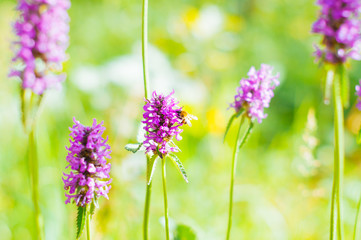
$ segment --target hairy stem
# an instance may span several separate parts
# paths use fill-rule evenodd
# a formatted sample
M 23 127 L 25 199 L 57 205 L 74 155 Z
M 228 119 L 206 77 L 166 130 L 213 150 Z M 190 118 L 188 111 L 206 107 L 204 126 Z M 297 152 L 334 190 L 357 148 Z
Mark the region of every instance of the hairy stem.
M 232 223 L 232 217 L 233 201 L 234 181 L 234 180 L 236 173 L 237 160 L 238 156 L 239 150 L 244 144 L 247 138 L 250 133 L 252 127 L 252 123 L 250 121 L 249 126 L 244 135 L 241 139 L 240 134 L 241 130 L 245 117 L 242 113 L 241 120 L 238 130 L 234 148 L 233 152 L 232 165 L 231 176 L 230 185 L 229 204 L 228 223 L 226 239 L 229 240 L 230 238 L 231 229 Z
M 166 160 L 164 157 L 162 160 L 162 174 L 163 190 L 164 202 L 164 206 L 165 224 L 166 236 L 166 240 L 169 240 L 170 238 L 169 233 L 169 229 L 168 212 L 168 203 L 167 198 L 166 181 Z
M 39 202 L 39 175 L 38 162 L 37 151 L 36 140 L 35 131 L 36 131 L 35 127 L 35 123 L 34 123 L 30 131 L 29 136 L 29 156 L 30 178 L 31 182 L 32 198 L 34 206 L 35 215 L 36 233 L 37 239 L 41 240 L 44 239 L 43 224 L 43 219 L 40 211 Z

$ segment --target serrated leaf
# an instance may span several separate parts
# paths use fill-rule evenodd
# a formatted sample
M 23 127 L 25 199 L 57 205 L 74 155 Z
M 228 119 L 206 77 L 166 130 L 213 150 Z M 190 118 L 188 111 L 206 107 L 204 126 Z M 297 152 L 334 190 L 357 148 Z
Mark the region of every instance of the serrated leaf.
M 181 161 L 179 159 L 175 154 L 169 154 L 169 157 L 173 162 L 176 166 L 179 171 L 186 182 L 188 183 L 187 173 L 186 172 Z
M 228 122 L 225 132 L 224 136 L 223 141 L 224 142 L 226 138 L 226 136 L 234 120 L 235 119 L 241 115 L 243 113 L 244 109 L 241 109 L 241 110 L 233 114 Z
M 91 218 L 93 215 L 94 215 L 96 207 L 97 209 L 98 207 L 98 200 L 96 196 L 94 196 L 93 201 L 91 203 L 90 208 L 90 212 L 89 213 Z
M 150 158 L 147 154 L 147 184 L 149 185 L 151 183 L 153 175 L 155 171 L 156 164 L 158 156 L 158 155 L 155 154 L 151 157 Z
M 250 121 L 248 129 L 247 128 L 246 132 L 243 137 L 239 146 L 239 149 L 241 149 L 241 147 L 245 144 L 248 139 L 249 136 L 252 131 L 254 125 L 252 121 Z
M 193 230 L 189 227 L 185 225 L 177 225 L 174 236 L 174 240 L 197 240 L 196 235 Z
M 135 153 L 140 150 L 140 149 L 143 144 L 144 143 L 139 143 L 141 144 L 127 144 L 125 147 L 125 148 L 127 151 L 131 151 L 131 152 Z
M 86 220 L 87 212 L 86 207 L 78 206 L 77 217 L 77 228 L 76 239 L 79 239 L 84 229 L 85 224 Z

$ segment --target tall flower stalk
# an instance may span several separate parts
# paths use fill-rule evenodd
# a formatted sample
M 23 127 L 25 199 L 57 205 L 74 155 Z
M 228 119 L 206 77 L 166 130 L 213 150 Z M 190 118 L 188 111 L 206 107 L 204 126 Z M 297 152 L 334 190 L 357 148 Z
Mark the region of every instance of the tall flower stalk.
M 272 75 L 273 68 L 267 65 L 263 64 L 258 72 L 253 66 L 248 73 L 248 78 L 244 78 L 240 80 L 240 85 L 237 89 L 237 93 L 234 98 L 234 102 L 230 104 L 230 108 L 234 108 L 235 112 L 231 117 L 228 123 L 224 137 L 224 140 L 234 120 L 240 117 L 240 122 L 233 151 L 231 177 L 230 181 L 229 202 L 228 223 L 227 228 L 226 239 L 230 240 L 232 221 L 233 199 L 234 185 L 234 181 L 236 173 L 237 160 L 239 151 L 246 141 L 252 131 L 254 123 L 253 122 L 257 120 L 260 124 L 265 117 L 268 115 L 264 113 L 264 108 L 268 107 L 271 100 L 274 95 L 273 90 L 279 83 L 278 81 L 279 75 Z M 243 124 L 246 118 L 248 121 L 248 125 L 242 138 L 240 137 Z
M 80 238 L 85 226 L 87 233 L 87 239 L 89 240 L 91 237 L 90 221 L 98 204 L 98 198 L 102 196 L 108 199 L 108 194 L 112 180 L 109 175 L 111 166 L 107 161 L 110 157 L 111 152 L 110 147 L 107 143 L 107 139 L 101 138 L 105 128 L 102 121 L 99 125 L 94 118 L 92 126 L 85 127 L 73 118 L 74 124 L 71 129 L 70 138 L 70 146 L 65 148 L 69 151 L 66 159 L 69 164 L 66 168 L 72 169 L 69 174 L 64 173 L 63 181 L 65 190 L 70 192 L 64 194 L 67 198 L 65 202 L 67 204 L 73 202 L 78 206 L 77 224 L 77 239 Z
M 35 233 L 37 239 L 44 239 L 43 220 L 41 214 L 39 203 L 39 182 L 38 159 L 36 149 L 36 116 L 42 100 L 44 92 L 51 87 L 58 86 L 65 78 L 65 74 L 57 74 L 54 72 L 61 72 L 62 66 L 62 62 L 66 60 L 66 56 L 65 51 L 68 45 L 69 17 L 66 10 L 70 7 L 70 0 L 56 0 L 52 1 L 48 0 L 18 0 L 17 10 L 19 11 L 19 16 L 14 25 L 14 30 L 18 38 L 14 43 L 17 49 L 13 61 L 15 63 L 13 68 L 10 72 L 9 76 L 18 78 L 22 81 L 21 88 L 21 102 L 22 120 L 25 131 L 28 135 L 29 140 L 28 151 L 28 157 L 30 169 L 30 176 L 35 218 Z
M 183 108 L 178 106 L 178 102 L 173 95 L 174 91 L 167 95 L 159 94 L 155 91 L 152 94 L 152 98 L 146 100 L 146 102 L 144 106 L 143 121 L 145 133 L 143 142 L 136 144 L 127 144 L 126 149 L 134 153 L 139 150 L 143 150 L 145 151 L 148 163 L 147 168 L 147 182 L 148 186 L 151 184 L 154 171 L 158 159 L 161 159 L 162 163 L 162 178 L 163 186 L 164 208 L 166 239 L 170 239 L 168 212 L 168 205 L 166 183 L 166 159 L 171 160 L 176 166 L 186 182 L 188 182 L 188 178 L 182 163 L 175 154 L 179 149 L 173 140 L 174 139 L 179 141 L 183 138 L 180 135 L 182 131 L 180 127 L 186 124 L 191 126 L 191 120 L 196 120 L 197 118 L 183 110 Z
M 349 82 L 344 65 L 345 62 L 350 58 L 357 60 L 361 60 L 360 52 L 361 46 L 361 38 L 360 33 L 361 21 L 358 19 L 361 8 L 361 2 L 358 0 L 334 0 L 334 1 L 320 0 L 316 1 L 321 7 L 320 15 L 318 20 L 313 25 L 312 31 L 323 36 L 322 41 L 323 49 L 316 47 L 315 56 L 325 68 L 325 74 L 324 87 L 325 91 L 324 96 L 325 103 L 328 103 L 332 92 L 333 92 L 334 115 L 334 143 L 335 147 L 334 152 L 334 175 L 332 191 L 330 231 L 330 239 L 343 239 L 342 207 L 344 160 L 344 116 L 343 109 L 349 106 Z
M 148 0 L 143 0 L 142 5 L 142 58 L 143 70 L 144 92 L 144 96 L 147 100 L 149 95 L 148 72 Z M 151 199 L 151 195 L 152 183 L 146 183 L 146 187 L 145 202 L 144 208 L 143 225 L 143 240 L 149 240 L 149 211 Z M 148 156 L 146 156 L 146 168 L 148 173 L 150 170 L 150 160 Z

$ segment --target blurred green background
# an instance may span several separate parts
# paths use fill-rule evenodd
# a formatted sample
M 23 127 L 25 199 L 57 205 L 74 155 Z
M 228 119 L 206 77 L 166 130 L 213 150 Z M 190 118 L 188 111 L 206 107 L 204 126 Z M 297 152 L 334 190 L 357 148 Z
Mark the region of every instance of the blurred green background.
M 321 71 L 314 62 L 312 45 L 320 41 L 320 37 L 310 34 L 311 25 L 317 16 L 318 9 L 313 0 L 189 0 L 177 1 L 160 0 L 149 2 L 149 41 L 150 87 L 166 93 L 174 89 L 178 98 L 187 111 L 198 117 L 191 127 L 185 126 L 178 156 L 183 162 L 189 176 L 190 183 L 186 184 L 173 165 L 168 163 L 168 199 L 172 224 L 190 225 L 200 240 L 224 240 L 227 222 L 229 184 L 232 150 L 235 137 L 235 126 L 231 131 L 224 145 L 222 139 L 226 124 L 233 111 L 228 109 L 240 80 L 252 65 L 259 67 L 261 63 L 272 64 L 281 76 L 281 84 L 277 89 L 270 108 L 265 111 L 270 115 L 261 124 L 257 124 L 249 140 L 241 152 L 236 176 L 232 239 L 328 239 L 330 211 L 330 200 L 333 172 L 333 107 L 322 104 Z M 109 195 L 110 200 L 101 199 L 93 221 L 94 239 L 141 239 L 145 185 L 145 161 L 143 153 L 131 154 L 124 150 L 126 143 L 135 142 L 142 114 L 143 96 L 141 53 L 141 0 L 73 0 L 71 10 L 69 60 L 63 65 L 68 77 L 61 90 L 52 89 L 46 93 L 38 124 L 41 206 L 46 226 L 46 239 L 74 239 L 76 206 L 65 204 L 62 175 L 65 170 L 69 130 L 73 115 L 84 124 L 91 124 L 93 118 L 104 120 L 112 151 L 112 188 Z M 0 0 L 0 11 L 0 235 L 0 239 L 32 239 L 34 223 L 26 152 L 27 140 L 20 121 L 19 82 L 7 77 L 13 54 L 11 43 L 15 38 L 10 26 L 17 16 L 14 0 Z M 346 156 L 344 201 L 345 239 L 351 239 L 358 198 L 361 193 L 361 152 L 355 141 L 355 132 L 359 129 L 361 114 L 352 106 L 345 111 L 346 139 Z M 163 203 L 159 165 L 154 180 L 150 215 L 151 239 L 165 239 L 162 223 Z M 352 104 L 355 102 L 354 87 L 361 75 L 361 63 L 352 63 L 350 70 Z

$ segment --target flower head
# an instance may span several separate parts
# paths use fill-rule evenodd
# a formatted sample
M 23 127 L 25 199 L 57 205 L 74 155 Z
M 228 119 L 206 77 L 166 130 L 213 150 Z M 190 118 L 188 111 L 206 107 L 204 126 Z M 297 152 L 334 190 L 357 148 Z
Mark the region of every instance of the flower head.
M 70 202 L 73 198 L 78 206 L 83 206 L 92 202 L 93 198 L 103 196 L 108 199 L 108 193 L 111 186 L 109 185 L 112 180 L 109 175 L 111 164 L 105 160 L 110 157 L 111 150 L 109 145 L 106 143 L 108 139 L 103 139 L 101 136 L 106 128 L 102 126 L 103 122 L 98 125 L 95 118 L 91 127 L 84 126 L 74 119 L 73 120 L 75 124 L 70 129 L 71 131 L 70 136 L 73 140 L 70 139 L 70 147 L 66 147 L 68 154 L 66 159 L 69 164 L 67 167 L 72 168 L 70 174 L 63 173 L 66 178 L 63 178 L 64 186 L 64 190 L 69 190 L 69 194 L 64 194 L 67 197 L 66 204 Z
M 264 108 L 268 108 L 271 100 L 274 95 L 273 91 L 276 86 L 279 85 L 278 79 L 280 74 L 273 76 L 272 73 L 273 68 L 270 66 L 262 63 L 260 70 L 258 71 L 252 66 L 248 73 L 248 78 L 244 78 L 240 80 L 240 85 L 237 89 L 237 93 L 234 98 L 234 102 L 229 105 L 233 108 L 238 112 L 242 109 L 244 109 L 247 115 L 253 119 L 257 119 L 259 123 L 268 116 L 264 112 Z
M 356 96 L 358 96 L 356 107 L 360 110 L 361 110 L 361 80 L 359 80 L 359 85 L 356 85 L 355 89 L 356 91 Z
M 360 60 L 361 56 L 358 50 L 361 44 L 361 37 L 360 32 L 361 22 L 358 18 L 361 8 L 361 4 L 360 0 L 318 0 L 317 2 L 321 7 L 320 18 L 313 24 L 312 31 L 314 33 L 322 34 L 323 38 L 322 42 L 326 48 L 322 50 L 316 47 L 315 56 L 318 58 L 330 63 L 342 63 L 346 61 L 348 57 L 358 60 Z
M 20 69 L 13 69 L 8 76 L 16 76 L 21 78 L 23 88 L 30 88 L 35 94 L 41 94 L 49 87 L 55 86 L 65 79 L 65 74 L 57 75 L 51 72 L 54 70 L 61 70 L 62 66 L 62 62 L 66 60 L 66 56 L 65 51 L 68 46 L 69 17 L 66 10 L 70 7 L 70 0 L 19 0 L 17 9 L 20 13 L 20 18 L 14 23 L 14 29 L 19 39 L 15 43 L 19 48 L 13 60 L 15 62 L 19 62 L 24 66 Z
M 145 140 L 143 143 L 146 149 L 146 153 L 151 153 L 158 154 L 161 158 L 171 152 L 178 152 L 179 150 L 177 146 L 172 141 L 173 136 L 178 141 L 183 138 L 179 135 L 182 131 L 181 126 L 185 124 L 189 124 L 189 119 L 198 119 L 195 117 L 188 114 L 178 106 L 178 101 L 173 97 L 174 91 L 173 91 L 168 95 L 158 94 L 154 91 L 150 100 L 146 100 L 146 104 L 143 108 L 145 111 L 143 115 L 144 119 L 142 122 L 145 124 L 144 128 L 146 132 L 145 136 Z

